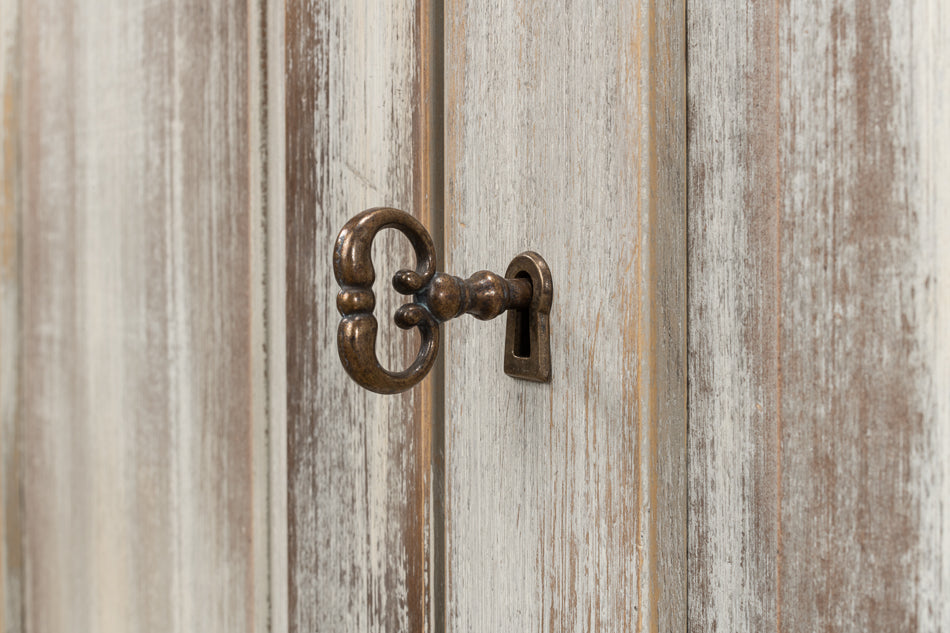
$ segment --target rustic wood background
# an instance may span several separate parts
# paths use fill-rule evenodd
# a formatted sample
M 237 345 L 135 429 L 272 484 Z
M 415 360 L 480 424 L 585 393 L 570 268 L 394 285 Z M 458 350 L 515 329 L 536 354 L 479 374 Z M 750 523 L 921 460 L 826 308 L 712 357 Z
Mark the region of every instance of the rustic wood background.
M 950 12 L 941 0 L 911 2 L 818 0 L 811 2 L 748 3 L 725 10 L 721 3 L 691 3 L 688 18 L 689 120 L 689 625 L 695 631 L 937 631 L 950 629 L 950 326 L 950 248 L 950 122 L 946 105 L 950 92 Z
M 950 14 L 939 0 L 745 3 L 613 2 L 601 8 L 540 2 L 256 0 L 236 4 L 193 0 L 0 0 L 0 603 L 4 631 L 539 631 L 950 630 L 950 327 L 950 251 L 940 240 L 950 236 Z M 446 326 L 444 361 L 421 387 L 400 397 L 369 395 L 346 378 L 337 356 L 331 244 L 346 218 L 378 204 L 408 209 L 432 229 L 448 272 L 503 271 L 515 253 L 537 249 L 555 272 L 552 385 L 515 382 L 502 373 L 503 318 L 486 324 L 466 317 Z M 416 339 L 395 329 L 389 316 L 402 301 L 388 286 L 392 272 L 412 262 L 405 240 L 387 234 L 376 247 L 382 359 L 400 367 L 415 353 Z

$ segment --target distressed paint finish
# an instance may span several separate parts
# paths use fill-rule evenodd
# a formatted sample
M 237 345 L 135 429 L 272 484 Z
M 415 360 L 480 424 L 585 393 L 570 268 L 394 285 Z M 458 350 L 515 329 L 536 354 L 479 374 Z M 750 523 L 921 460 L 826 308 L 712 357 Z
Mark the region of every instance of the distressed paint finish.
M 266 469 L 266 448 L 259 383 L 263 378 L 259 262 L 253 261 L 261 210 L 251 208 L 259 160 L 250 158 L 255 88 L 250 84 L 249 6 L 225 2 L 111 0 L 93 3 L 34 0 L 22 4 L 22 355 L 21 391 L 26 631 L 261 631 L 266 623 Z
M 0 5 L 0 631 L 17 631 L 22 623 L 22 543 L 20 495 L 21 465 L 18 447 L 21 427 L 18 412 L 19 356 L 20 342 L 19 322 L 20 288 L 19 244 L 20 186 L 17 158 L 19 150 L 19 124 L 20 50 L 19 27 L 20 9 L 18 0 L 1 0 Z
M 682 2 L 611 3 L 607 5 L 452 1 L 446 5 L 446 250 L 451 273 L 464 276 L 480 269 L 503 270 L 512 257 L 526 248 L 540 252 L 551 267 L 555 286 L 551 322 L 552 384 L 518 382 L 502 374 L 504 321 L 456 320 L 446 325 L 446 469 L 447 619 L 450 631 L 668 631 L 685 629 L 685 436 L 685 6 Z
M 337 352 L 336 284 L 330 259 L 337 233 L 351 216 L 371 206 L 394 206 L 412 213 L 430 227 L 433 222 L 430 192 L 432 136 L 431 16 L 427 4 L 408 1 L 389 3 L 290 0 L 284 18 L 285 55 L 286 203 L 287 412 L 289 620 L 290 631 L 424 631 L 429 625 L 429 563 L 431 380 L 401 396 L 378 396 L 359 387 L 345 374 Z M 406 298 L 397 295 L 388 282 L 397 268 L 414 266 L 409 243 L 387 231 L 374 248 L 380 333 L 377 348 L 381 363 L 405 368 L 414 356 L 419 337 L 402 333 L 392 323 L 392 313 Z
M 947 115 L 950 14 L 941 0 L 848 2 L 821 0 L 813 2 L 747 3 L 740 12 L 712 3 L 689 5 L 689 400 L 690 404 L 689 623 L 693 631 L 779 630 L 934 631 L 950 629 L 947 594 L 950 583 L 950 371 L 950 253 L 945 243 L 950 237 L 950 119 Z

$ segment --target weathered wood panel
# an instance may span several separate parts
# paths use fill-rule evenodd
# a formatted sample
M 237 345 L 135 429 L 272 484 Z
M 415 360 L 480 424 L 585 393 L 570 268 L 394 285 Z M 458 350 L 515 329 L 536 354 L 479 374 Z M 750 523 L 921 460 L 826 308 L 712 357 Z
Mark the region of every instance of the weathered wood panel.
M 487 323 L 464 319 L 448 324 L 445 403 L 447 591 L 449 631 L 669 631 L 685 629 L 686 429 L 685 336 L 685 5 L 677 1 L 630 3 L 470 2 L 458 0 L 446 5 L 446 250 L 450 272 L 464 276 L 482 268 L 503 272 L 512 256 L 528 248 L 542 254 L 553 270 L 552 383 L 540 385 L 509 379 L 501 370 L 505 319 Z
M 356 385 L 344 372 L 335 346 L 339 316 L 335 303 L 337 288 L 330 257 L 336 235 L 347 219 L 367 207 L 386 205 L 406 209 L 430 226 L 435 225 L 430 190 L 433 119 L 430 95 L 433 79 L 428 63 L 434 52 L 428 3 L 408 1 L 389 3 L 290 0 L 286 5 L 284 90 L 286 183 L 287 416 L 289 616 L 290 631 L 424 631 L 429 625 L 429 556 L 431 382 L 401 396 L 377 396 Z M 374 249 L 380 328 L 379 357 L 391 366 L 405 366 L 415 354 L 415 339 L 393 327 L 391 316 L 404 300 L 389 285 L 392 273 L 413 263 L 407 241 L 388 233 Z
M 266 467 L 265 421 L 259 400 L 264 372 L 260 262 L 253 262 L 262 210 L 251 207 L 260 167 L 249 138 L 260 119 L 249 114 L 257 89 L 250 85 L 249 9 L 243 3 L 115 0 L 91 3 L 33 0 L 22 3 L 22 427 L 26 631 L 261 631 L 266 623 Z
M 740 12 L 722 2 L 689 4 L 689 399 L 690 405 L 689 620 L 692 631 L 871 631 L 934 631 L 950 629 L 947 589 L 950 579 L 950 469 L 950 329 L 941 323 L 950 315 L 950 253 L 941 242 L 950 239 L 950 120 L 947 116 L 950 15 L 940 0 L 912 2 L 818 0 L 813 2 L 746 3 Z
M 20 70 L 19 3 L 15 0 L 1 0 L 0 5 L 0 631 L 18 631 L 22 621 L 22 538 L 20 497 L 21 465 L 19 449 L 20 419 L 18 412 L 20 284 L 19 249 L 20 184 L 18 165 L 19 141 Z

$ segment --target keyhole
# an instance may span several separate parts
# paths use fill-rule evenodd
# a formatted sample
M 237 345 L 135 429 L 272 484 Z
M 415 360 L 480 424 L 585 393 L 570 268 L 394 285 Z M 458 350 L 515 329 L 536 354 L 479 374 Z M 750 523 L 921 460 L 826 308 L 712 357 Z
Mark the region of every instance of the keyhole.
M 516 324 L 515 328 L 516 334 L 516 338 L 513 351 L 514 355 L 520 358 L 529 358 L 531 355 L 531 344 L 529 309 L 520 309 L 516 311 Z M 520 273 L 515 277 L 518 279 L 523 279 L 531 283 L 530 275 L 526 273 Z

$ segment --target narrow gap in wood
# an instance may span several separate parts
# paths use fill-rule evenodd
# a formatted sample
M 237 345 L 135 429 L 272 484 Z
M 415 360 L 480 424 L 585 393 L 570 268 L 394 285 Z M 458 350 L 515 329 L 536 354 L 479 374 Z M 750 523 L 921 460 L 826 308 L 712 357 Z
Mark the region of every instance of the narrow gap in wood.
M 682 123 L 683 127 L 682 161 L 684 166 L 682 182 L 683 190 L 683 226 L 681 246 L 684 260 L 683 293 L 683 347 L 681 351 L 681 366 L 684 373 L 683 386 L 684 448 L 684 460 L 686 488 L 685 493 L 686 507 L 684 513 L 684 551 L 682 563 L 683 575 L 683 595 L 684 599 L 683 614 L 684 632 L 689 632 L 690 614 L 690 584 L 689 580 L 690 564 L 690 481 L 691 471 L 689 443 L 690 433 L 690 367 L 689 360 L 690 306 L 689 241 L 690 219 L 690 189 L 689 184 L 690 162 L 689 150 L 690 144 L 690 117 L 688 104 L 690 72 L 688 48 L 689 36 L 689 16 L 690 4 L 689 0 L 683 0 L 681 12 L 683 51 L 683 77 L 680 92 L 681 103 L 684 110 Z
M 428 27 L 426 35 L 428 45 L 423 62 L 429 64 L 427 101 L 429 105 L 429 151 L 428 162 L 430 227 L 440 262 L 447 262 L 444 244 L 445 206 L 444 183 L 444 17 L 442 0 L 428 0 Z M 432 551 L 432 582 L 431 586 L 432 630 L 436 633 L 443 633 L 446 629 L 446 548 L 445 421 L 445 345 L 439 354 L 433 372 L 431 391 L 431 439 Z

